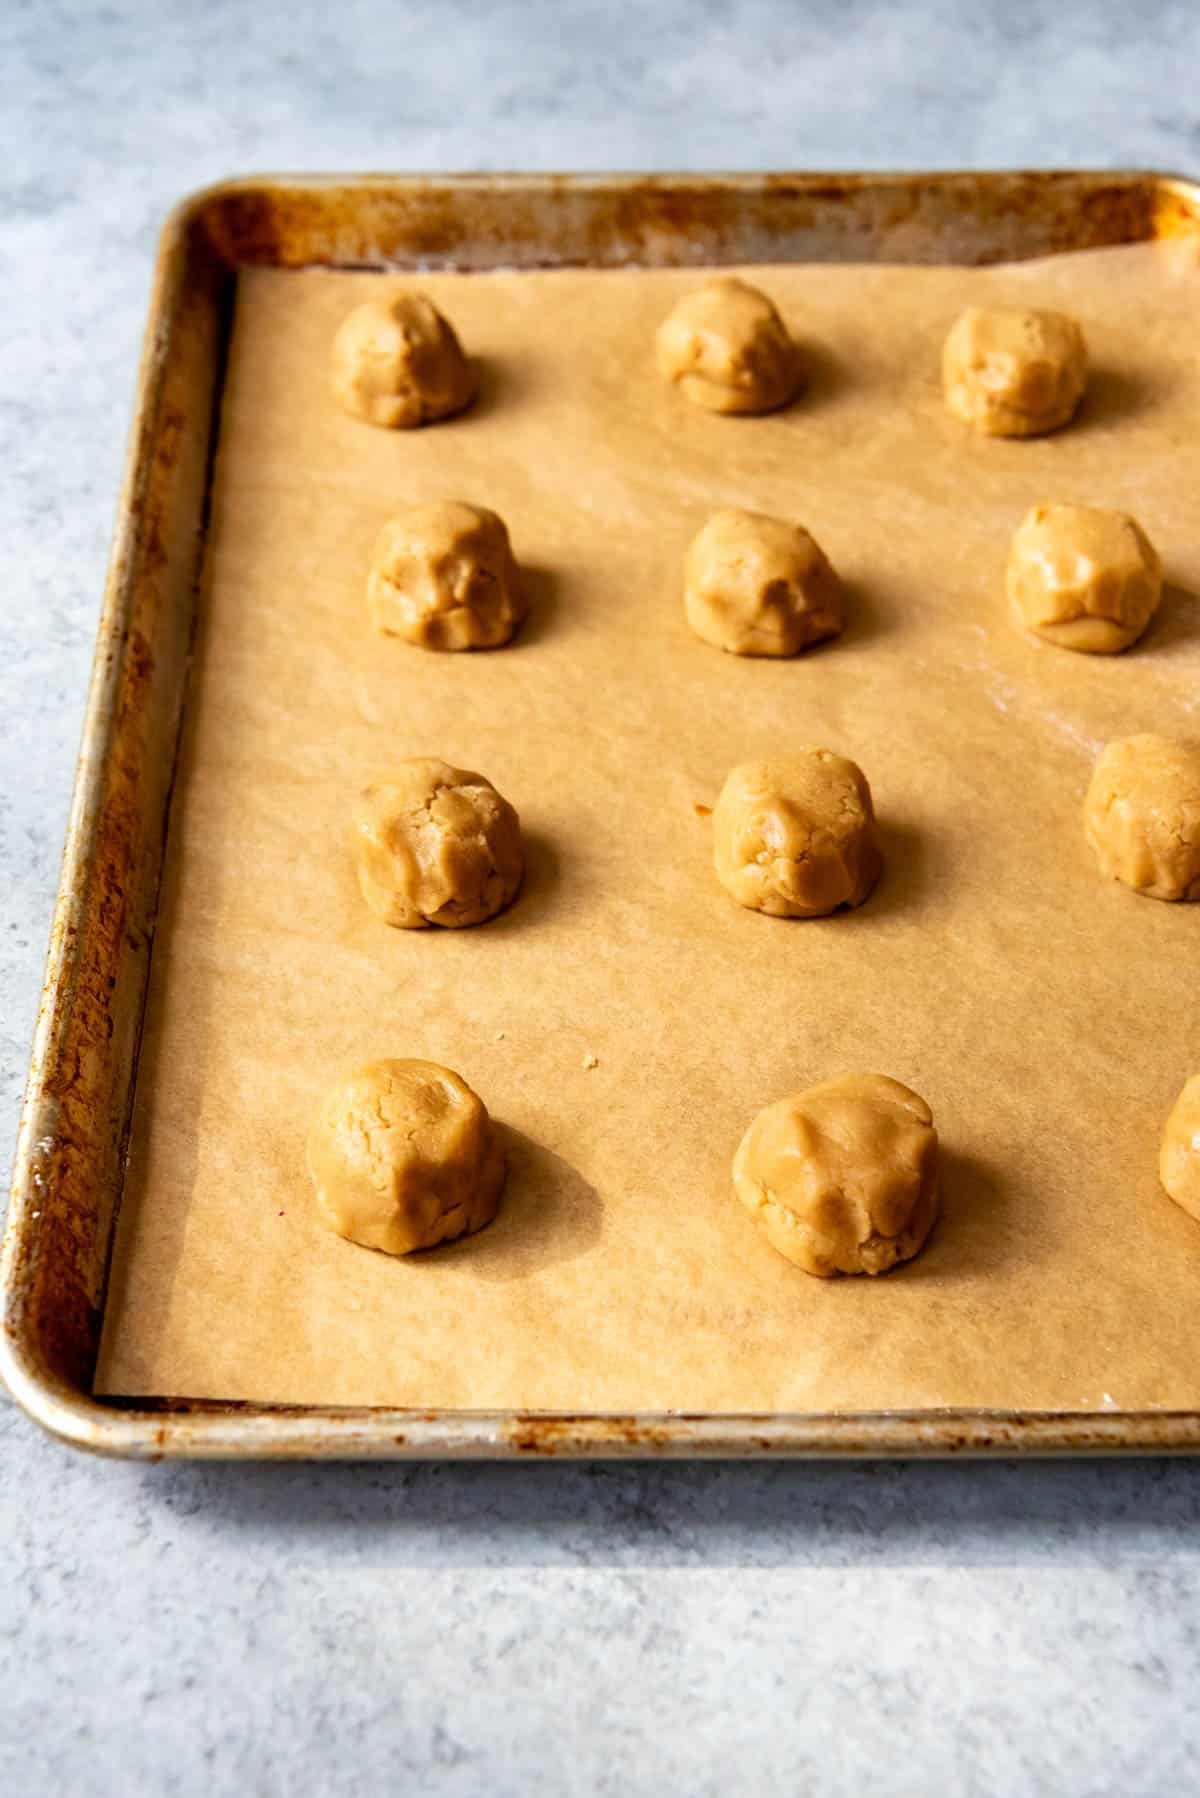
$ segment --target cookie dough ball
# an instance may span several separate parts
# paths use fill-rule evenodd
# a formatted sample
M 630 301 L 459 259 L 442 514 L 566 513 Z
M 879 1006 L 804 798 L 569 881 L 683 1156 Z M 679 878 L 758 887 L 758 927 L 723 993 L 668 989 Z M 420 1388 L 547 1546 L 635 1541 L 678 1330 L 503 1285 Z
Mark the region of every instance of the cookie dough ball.
M 377 628 L 425 648 L 446 651 L 496 648 L 508 642 L 528 610 L 506 526 L 494 511 L 458 501 L 443 501 L 407 509 L 384 525 L 376 543 L 367 589 L 368 612 Z
M 1039 505 L 1031 509 L 1013 537 L 1007 567 L 1007 592 L 1018 622 L 1050 643 L 1085 653 L 1113 654 L 1125 650 L 1142 634 L 1159 606 L 1162 589 L 1161 563 L 1153 546 L 1132 516 L 1120 511 L 1069 505 Z
M 873 888 L 881 868 L 871 793 L 865 776 L 854 762 L 824 748 L 804 747 L 789 757 L 740 764 L 729 773 L 714 811 L 714 860 L 719 880 L 740 905 L 775 916 L 793 918 L 826 915 L 840 907 L 860 905 Z
M 1170 1197 L 1194 1218 L 1200 1221 L 1200 1073 L 1186 1082 L 1167 1120 L 1159 1158 L 1160 1182 Z
M 758 513 L 732 508 L 715 512 L 690 544 L 685 563 L 685 611 L 692 630 L 705 641 L 731 653 L 746 656 L 787 657 L 839 632 L 843 624 L 842 592 L 837 576 L 821 548 L 802 526 Z
M 658 371 L 665 380 L 677 384 L 687 399 L 701 408 L 720 413 L 764 413 L 785 405 L 798 389 L 801 373 L 798 351 L 773 303 L 757 289 L 731 276 L 712 280 L 680 300 L 658 329 L 656 345 Z
M 945 402 L 952 413 L 986 435 L 1025 437 L 1053 431 L 1070 420 L 1083 393 L 1087 374 L 1085 343 L 1076 320 L 1058 311 L 991 306 L 967 308 L 954 324 L 944 344 L 942 365 Z
M 518 814 L 485 777 L 430 758 L 411 758 L 380 774 L 361 790 L 353 815 L 352 841 L 360 890 L 370 909 L 390 925 L 411 929 L 434 925 L 456 928 L 481 923 L 502 910 L 514 897 L 523 875 L 523 856 Z
M 925 1242 L 938 1212 L 938 1141 L 929 1106 L 915 1092 L 891 1078 L 873 1074 L 851 1074 L 831 1079 L 764 1108 L 748 1128 L 733 1161 L 734 1191 L 775 1250 L 806 1272 L 823 1278 L 839 1274 L 878 1274 L 915 1255 Z
M 401 1256 L 479 1230 L 496 1217 L 505 1176 L 504 1156 L 484 1104 L 457 1073 L 424 1060 L 394 1059 L 366 1064 L 337 1083 L 322 1101 L 308 1134 L 307 1158 L 321 1220 L 336 1233 L 366 1247 Z
M 332 385 L 335 398 L 347 412 L 374 425 L 387 428 L 413 428 L 462 411 L 476 395 L 476 377 L 450 324 L 424 294 L 405 292 L 361 304 L 344 319 L 335 336 L 332 351 Z
M 1146 732 L 1108 743 L 1095 765 L 1084 807 L 1085 834 L 1103 873 L 1118 879 L 1138 893 L 1167 901 L 1200 901 L 1200 740 L 1180 740 Z

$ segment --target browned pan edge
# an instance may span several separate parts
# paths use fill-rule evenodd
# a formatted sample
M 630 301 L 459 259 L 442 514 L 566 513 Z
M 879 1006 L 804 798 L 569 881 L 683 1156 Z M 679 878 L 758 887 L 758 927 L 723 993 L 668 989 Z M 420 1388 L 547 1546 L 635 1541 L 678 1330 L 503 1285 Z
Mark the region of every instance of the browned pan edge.
M 749 1416 L 592 1415 L 356 1410 L 187 1401 L 99 1401 L 91 1395 L 120 1190 L 193 622 L 232 292 L 239 266 L 497 267 L 670 265 L 794 259 L 983 263 L 1200 232 L 1200 185 L 1152 173 L 1036 172 L 675 176 L 258 177 L 226 183 L 186 199 L 167 220 L 158 254 L 128 459 L 106 589 L 0 1259 L 0 1374 L 29 1415 L 72 1444 L 115 1455 L 225 1458 L 842 1457 L 1195 1452 L 1200 1446 L 1200 1413 L 909 1412 Z

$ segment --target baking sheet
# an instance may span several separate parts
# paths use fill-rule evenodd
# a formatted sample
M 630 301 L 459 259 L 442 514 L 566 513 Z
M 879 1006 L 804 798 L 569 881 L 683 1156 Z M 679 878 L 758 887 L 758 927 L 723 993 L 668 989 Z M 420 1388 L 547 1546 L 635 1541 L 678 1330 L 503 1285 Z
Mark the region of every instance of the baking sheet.
M 327 343 L 342 313 L 384 279 L 370 274 L 248 272 L 240 280 L 212 508 L 208 565 L 97 1390 L 109 1393 L 428 1407 L 731 1411 L 953 1406 L 1183 1408 L 1200 1406 L 1200 1230 L 1156 1189 L 1160 1124 L 1184 1076 L 1199 1064 L 1200 909 L 1142 901 L 1097 877 L 1082 841 L 1078 810 L 1093 756 L 1106 737 L 1140 728 L 1200 729 L 1200 547 L 1193 526 L 1200 374 L 1194 344 L 1196 265 L 1147 246 L 988 270 L 784 266 L 756 271 L 810 351 L 814 377 L 801 403 L 769 420 L 696 414 L 654 378 L 653 328 L 696 271 L 423 276 L 483 365 L 482 403 L 459 421 L 415 434 L 376 433 L 337 413 L 326 395 Z M 888 1071 L 930 1099 L 945 1147 L 945 1215 L 921 1258 L 879 1281 L 813 1282 L 771 1253 L 729 1192 L 729 1159 L 761 1103 L 850 1067 Z M 402 1262 L 355 1249 L 318 1228 L 303 1167 L 303 1134 L 316 1097 L 348 1064 L 388 1054 L 428 1056 L 460 1069 L 503 1124 L 512 1165 L 502 1218 L 481 1236 Z M 388 931 L 362 908 L 342 843 L 349 799 L 362 772 L 417 752 L 483 769 L 520 809 L 530 845 L 527 890 L 504 918 L 461 933 Z M 889 868 L 875 896 L 856 914 L 791 924 L 740 911 L 714 882 L 705 817 L 729 765 L 791 742 L 822 741 L 859 759 L 876 792 Z M 445 494 L 491 504 L 505 516 L 531 580 L 535 612 L 517 644 L 489 656 L 437 657 L 370 634 L 361 592 L 376 528 L 396 506 Z M 1028 504 L 1055 497 L 1134 509 L 1162 551 L 1172 588 L 1144 645 L 1111 662 L 1028 643 L 1009 625 L 1001 589 L 1007 539 Z M 731 502 L 796 516 L 814 531 L 849 584 L 852 620 L 844 638 L 793 663 L 723 657 L 687 632 L 678 595 L 681 553 L 711 508 Z M 1069 305 L 1083 320 L 1096 370 L 1084 415 L 1063 435 L 1027 444 L 974 440 L 941 410 L 939 342 L 959 306 L 984 296 Z

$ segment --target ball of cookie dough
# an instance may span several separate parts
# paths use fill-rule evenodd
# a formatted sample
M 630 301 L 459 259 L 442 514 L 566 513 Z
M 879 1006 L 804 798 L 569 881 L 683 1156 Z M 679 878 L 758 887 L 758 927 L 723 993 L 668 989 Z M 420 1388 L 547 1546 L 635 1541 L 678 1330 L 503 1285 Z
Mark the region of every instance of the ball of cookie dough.
M 731 653 L 746 656 L 788 657 L 840 631 L 843 624 L 842 592 L 838 578 L 820 546 L 802 526 L 762 514 L 729 507 L 713 514 L 689 546 L 685 562 L 685 610 L 690 626 L 701 639 Z
M 765 1107 L 751 1123 L 732 1163 L 735 1192 L 775 1250 L 806 1272 L 825 1278 L 838 1274 L 880 1274 L 920 1251 L 938 1213 L 938 1141 L 929 1106 L 914 1092 L 894 1079 L 874 1074 L 849 1074 L 827 1081 Z
M 992 306 L 967 308 L 955 322 L 944 344 L 942 365 L 944 394 L 948 410 L 986 435 L 1022 437 L 1050 432 L 1069 422 L 1084 391 L 1087 371 L 1085 344 L 1079 326 L 1072 317 L 1057 311 Z
M 1195 1219 L 1200 1220 L 1200 1074 L 1196 1074 L 1185 1083 L 1166 1122 L 1159 1158 L 1160 1181 L 1169 1196 Z
M 367 586 L 368 611 L 377 629 L 429 649 L 447 651 L 496 648 L 508 642 L 528 608 L 505 524 L 494 511 L 459 501 L 443 501 L 409 508 L 386 523 L 377 539 Z
M 1200 740 L 1179 740 L 1147 732 L 1108 743 L 1096 762 L 1084 806 L 1085 834 L 1103 873 L 1118 879 L 1138 893 L 1167 901 L 1200 901 Z
M 335 398 L 348 413 L 384 428 L 413 428 L 462 411 L 476 395 L 476 376 L 450 324 L 423 293 L 404 292 L 364 303 L 348 314 L 335 335 L 332 350 L 332 385 Z
M 1013 537 L 1007 566 L 1006 587 L 1017 621 L 1053 645 L 1087 653 L 1118 654 L 1138 639 L 1158 608 L 1162 590 L 1161 564 L 1155 549 L 1134 519 L 1122 511 L 1057 504 L 1033 506 Z
M 775 916 L 794 918 L 825 915 L 843 906 L 857 906 L 869 895 L 882 867 L 871 795 L 865 776 L 854 762 L 824 748 L 804 747 L 787 757 L 741 764 L 729 773 L 714 811 L 714 861 L 719 879 L 739 905 Z
M 764 413 L 785 405 L 796 393 L 801 375 L 799 354 L 775 306 L 761 291 L 732 276 L 713 279 L 680 300 L 657 330 L 656 347 L 658 371 L 665 380 L 677 384 L 687 399 L 698 406 L 719 413 Z
M 370 909 L 390 925 L 407 929 L 436 925 L 454 928 L 478 924 L 494 916 L 514 898 L 523 874 L 523 854 L 518 814 L 485 777 L 432 758 L 411 758 L 379 774 L 361 790 L 353 813 L 352 842 L 360 890 Z
M 427 1060 L 395 1059 L 368 1063 L 338 1082 L 323 1099 L 308 1134 L 307 1158 L 321 1220 L 336 1233 L 364 1246 L 401 1256 L 484 1228 L 497 1214 L 505 1173 L 504 1156 L 483 1102 L 458 1074 Z

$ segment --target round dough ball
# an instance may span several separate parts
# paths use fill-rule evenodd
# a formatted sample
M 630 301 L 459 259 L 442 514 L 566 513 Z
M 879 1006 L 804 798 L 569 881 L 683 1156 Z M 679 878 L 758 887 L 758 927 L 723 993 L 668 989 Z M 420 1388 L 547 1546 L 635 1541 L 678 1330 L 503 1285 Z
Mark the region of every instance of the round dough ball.
M 1018 437 L 1037 435 L 1057 429 L 1070 420 L 1083 393 L 1087 374 L 1086 349 L 1076 320 L 1058 311 L 991 306 L 967 308 L 957 319 L 944 344 L 942 365 L 945 402 L 952 413 L 985 434 Z
M 878 1274 L 915 1255 L 925 1242 L 938 1212 L 938 1141 L 929 1106 L 917 1094 L 890 1077 L 852 1073 L 829 1080 L 763 1108 L 748 1129 L 733 1160 L 734 1191 L 774 1249 L 805 1272 L 822 1277 L 844 1274 Z
M 1161 1184 L 1172 1199 L 1194 1218 L 1200 1221 L 1200 1073 L 1186 1082 L 1167 1120 L 1159 1156 L 1159 1171 Z
M 367 589 L 368 611 L 377 629 L 429 649 L 445 651 L 496 648 L 508 642 L 528 610 L 506 526 L 494 511 L 458 501 L 443 501 L 407 509 L 384 525 L 376 542 Z
M 392 1059 L 364 1065 L 337 1083 L 323 1099 L 308 1134 L 307 1158 L 321 1220 L 336 1233 L 362 1245 L 400 1256 L 484 1228 L 497 1214 L 505 1173 L 504 1156 L 484 1104 L 457 1073 L 424 1060 Z
M 1108 654 L 1124 651 L 1142 634 L 1159 606 L 1162 589 L 1161 563 L 1153 546 L 1132 516 L 1120 511 L 1069 505 L 1033 506 L 1013 537 L 1007 567 L 1007 592 L 1018 622 L 1050 643 L 1080 652 Z
M 808 917 L 828 914 L 842 906 L 857 906 L 868 896 L 882 869 L 871 795 L 865 776 L 855 763 L 824 748 L 804 747 L 788 757 L 740 764 L 729 773 L 714 811 L 714 858 L 718 878 L 740 905 L 779 917 Z
M 787 657 L 839 632 L 843 625 L 842 591 L 837 576 L 820 546 L 803 527 L 763 514 L 728 507 L 713 514 L 693 540 L 685 559 L 685 610 L 691 628 L 703 640 L 735 655 Z
M 1084 807 L 1085 834 L 1103 873 L 1118 879 L 1138 893 L 1169 901 L 1200 901 L 1200 740 L 1177 740 L 1147 732 L 1108 743 L 1095 765 Z
M 332 348 L 332 385 L 335 398 L 347 412 L 374 425 L 387 428 L 413 428 L 462 411 L 476 397 L 476 375 L 463 352 L 453 328 L 427 297 L 420 293 L 404 292 L 364 303 L 349 313 L 336 333 Z
M 518 814 L 485 777 L 432 758 L 411 758 L 379 774 L 360 792 L 353 816 L 353 848 L 360 889 L 370 909 L 390 925 L 407 928 L 437 925 L 455 928 L 482 923 L 503 909 L 514 897 L 523 875 L 523 854 Z
M 665 380 L 678 384 L 688 401 L 717 413 L 764 413 L 785 405 L 796 393 L 801 375 L 799 353 L 773 303 L 757 289 L 734 277 L 714 278 L 679 301 L 657 330 L 656 347 L 658 371 Z

